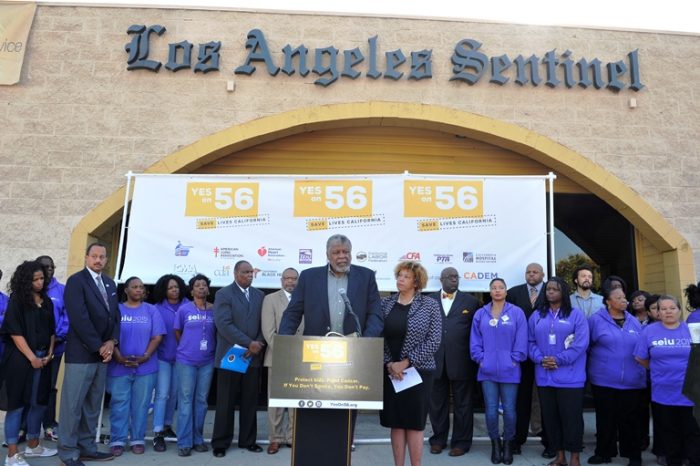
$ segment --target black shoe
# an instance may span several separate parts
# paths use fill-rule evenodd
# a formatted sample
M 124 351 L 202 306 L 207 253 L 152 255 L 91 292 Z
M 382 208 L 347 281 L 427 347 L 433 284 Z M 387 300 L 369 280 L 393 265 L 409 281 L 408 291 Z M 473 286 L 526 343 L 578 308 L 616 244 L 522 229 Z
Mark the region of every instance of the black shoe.
M 178 456 L 182 457 L 186 457 L 191 456 L 191 450 L 192 449 L 184 447 L 186 448 L 182 448 L 178 449 Z
M 209 449 L 206 444 L 203 443 L 201 444 L 194 445 L 193 449 L 197 452 L 201 453 L 206 452 L 209 450 Z
M 254 444 L 243 448 L 251 452 L 258 453 L 263 451 L 262 447 L 256 444 Z
M 96 451 L 92 453 L 81 453 L 79 459 L 81 461 L 106 461 L 114 459 L 114 454 L 105 452 Z
M 64 466 L 85 466 L 83 462 L 79 460 L 72 459 L 69 459 L 65 460 L 61 460 L 61 464 Z
M 221 458 L 225 456 L 226 454 L 226 449 L 224 448 L 214 448 L 213 451 L 213 456 L 219 458 Z
M 176 433 L 173 431 L 171 426 L 164 426 L 163 432 L 162 433 L 165 438 L 171 438 L 176 439 L 177 437 Z
M 499 464 L 503 461 L 502 452 L 502 443 L 501 439 L 491 439 L 491 445 L 492 449 L 491 454 L 491 464 Z
M 551 459 L 556 457 L 557 456 L 557 452 L 553 450 L 550 450 L 547 448 L 546 447 L 542 454 L 543 459 L 544 458 Z
M 503 445 L 503 451 L 502 456 L 503 464 L 509 465 L 513 463 L 513 450 L 515 443 L 514 441 L 510 441 L 504 440 Z
M 609 457 L 601 456 L 596 454 L 592 456 L 587 460 L 588 465 L 589 464 L 606 464 L 611 462 L 611 457 Z
M 153 440 L 153 447 L 154 451 L 159 452 L 165 452 L 167 448 L 165 440 L 163 434 L 159 432 L 155 434 L 155 436 Z
M 518 443 L 514 441 L 512 445 L 512 451 L 513 455 L 521 455 L 522 453 L 522 446 Z

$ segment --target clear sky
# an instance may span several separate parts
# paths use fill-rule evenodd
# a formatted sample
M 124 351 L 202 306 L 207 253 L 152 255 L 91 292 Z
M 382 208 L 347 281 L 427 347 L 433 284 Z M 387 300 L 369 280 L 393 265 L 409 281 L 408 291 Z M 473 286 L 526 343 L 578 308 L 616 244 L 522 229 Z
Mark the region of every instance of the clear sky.
M 595 26 L 608 28 L 639 29 L 700 33 L 700 3 L 695 0 L 666 0 L 659 2 L 636 0 L 589 0 L 581 2 L 568 2 L 560 0 L 483 0 L 476 2 L 453 0 L 351 0 L 346 2 L 323 0 L 146 0 L 47 0 L 38 3 L 76 3 L 175 6 L 186 6 L 262 10 L 266 9 L 304 11 L 318 11 L 344 13 L 362 13 L 426 17 L 446 17 L 514 23 L 550 25 Z

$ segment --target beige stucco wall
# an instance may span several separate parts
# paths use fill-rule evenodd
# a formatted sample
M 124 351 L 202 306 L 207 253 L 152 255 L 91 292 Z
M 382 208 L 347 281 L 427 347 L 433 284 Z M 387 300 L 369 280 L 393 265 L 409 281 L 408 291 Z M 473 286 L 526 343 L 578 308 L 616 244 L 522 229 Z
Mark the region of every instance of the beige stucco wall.
M 518 125 L 557 141 L 608 170 L 635 190 L 686 238 L 695 252 L 695 263 L 700 265 L 700 161 L 697 142 L 700 127 L 697 70 L 700 66 L 699 36 L 688 35 L 374 17 L 148 9 L 39 6 L 31 33 L 20 84 L 0 89 L 0 266 L 7 278 L 18 262 L 47 252 L 57 260 L 59 278 L 64 278 L 70 231 L 87 212 L 125 182 L 126 171 L 140 172 L 170 153 L 205 136 L 243 122 L 304 107 L 373 100 L 435 104 L 481 115 Z M 455 44 L 466 37 L 478 40 L 487 56 L 543 55 L 550 50 L 571 50 L 573 60 L 599 58 L 603 63 L 625 59 L 628 52 L 639 48 L 642 82 L 647 86 L 642 92 L 575 89 L 522 86 L 489 84 L 485 76 L 474 86 L 448 80 L 452 75 L 451 57 Z M 371 79 L 364 76 L 368 60 L 356 68 L 364 74 L 354 81 L 344 77 L 327 88 L 313 84 L 316 74 L 270 77 L 260 62 L 253 76 L 234 75 L 233 69 L 244 63 L 246 34 L 253 28 L 262 29 L 280 67 L 282 46 L 358 48 L 368 56 L 368 38 L 378 35 L 381 71 L 384 52 L 400 48 L 405 53 L 432 48 L 433 78 L 419 81 Z M 150 58 L 167 62 L 167 43 L 187 40 L 196 44 L 216 40 L 222 41 L 220 71 L 204 75 L 187 70 L 172 72 L 127 71 L 125 45 L 132 38 L 125 33 L 130 24 L 162 24 L 168 31 L 161 37 L 152 36 Z M 225 91 L 228 80 L 236 81 L 235 93 Z M 638 108 L 628 108 L 631 97 L 637 98 Z

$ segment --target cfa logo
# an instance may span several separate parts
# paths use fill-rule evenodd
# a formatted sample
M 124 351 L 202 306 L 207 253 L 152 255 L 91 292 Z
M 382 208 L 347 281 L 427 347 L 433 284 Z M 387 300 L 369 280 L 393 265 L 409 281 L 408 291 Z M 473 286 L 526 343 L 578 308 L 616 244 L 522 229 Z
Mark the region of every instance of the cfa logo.
M 268 252 L 265 246 L 261 246 L 257 251 L 257 252 L 260 257 L 263 257 L 268 254 L 266 253 Z
M 402 256 L 401 256 L 400 260 L 414 260 L 419 261 L 421 260 L 421 256 L 420 252 L 407 252 L 407 253 Z

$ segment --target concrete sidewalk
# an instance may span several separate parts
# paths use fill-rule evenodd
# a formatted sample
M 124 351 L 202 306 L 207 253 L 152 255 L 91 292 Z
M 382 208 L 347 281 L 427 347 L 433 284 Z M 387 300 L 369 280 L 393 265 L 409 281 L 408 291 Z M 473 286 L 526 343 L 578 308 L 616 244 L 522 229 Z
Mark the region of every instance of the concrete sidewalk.
M 177 456 L 176 444 L 168 442 L 168 450 L 163 453 L 153 452 L 151 443 L 148 441 L 145 455 L 134 455 L 127 450 L 123 456 L 107 463 L 111 466 L 125 466 L 142 465 L 157 466 L 196 465 L 276 466 L 289 465 L 291 461 L 291 449 L 283 448 L 276 455 L 268 455 L 264 449 L 263 453 L 251 453 L 231 446 L 225 458 L 214 458 L 211 453 L 197 453 L 193 451 L 192 456 L 183 458 Z M 356 430 L 356 450 L 352 456 L 352 464 L 356 466 L 394 466 L 389 439 L 389 430 L 379 425 L 378 413 L 367 412 L 359 414 Z M 427 442 L 424 449 L 423 464 L 439 466 L 490 465 L 490 442 L 486 435 L 483 413 L 476 413 L 475 418 L 475 435 L 471 451 L 462 457 L 449 457 L 446 450 L 440 455 L 430 454 Z M 546 459 L 541 456 L 543 449 L 537 438 L 531 438 L 523 448 L 523 454 L 515 456 L 514 466 L 540 466 L 548 464 L 551 460 Z M 595 418 L 593 412 L 585 412 L 584 416 L 585 420 L 584 450 L 581 463 L 585 464 L 588 457 L 592 455 L 595 444 Z M 267 417 L 265 411 L 258 411 L 258 443 L 265 449 L 267 444 Z M 57 456 L 50 458 L 32 458 L 27 461 L 33 466 L 55 466 L 61 463 Z M 214 412 L 209 410 L 205 425 L 205 438 L 209 439 L 213 428 Z M 643 463 L 647 465 L 656 464 L 655 459 L 648 451 L 643 454 Z M 613 459 L 612 465 L 627 465 L 628 461 L 619 457 Z M 429 423 L 425 432 L 427 437 L 432 433 Z M 55 448 L 55 442 L 44 442 L 47 446 Z M 105 426 L 108 426 L 108 412 L 105 412 Z M 4 429 L 0 437 L 4 440 Z M 2 461 L 7 453 L 3 452 Z M 406 464 L 410 464 L 407 457 Z

